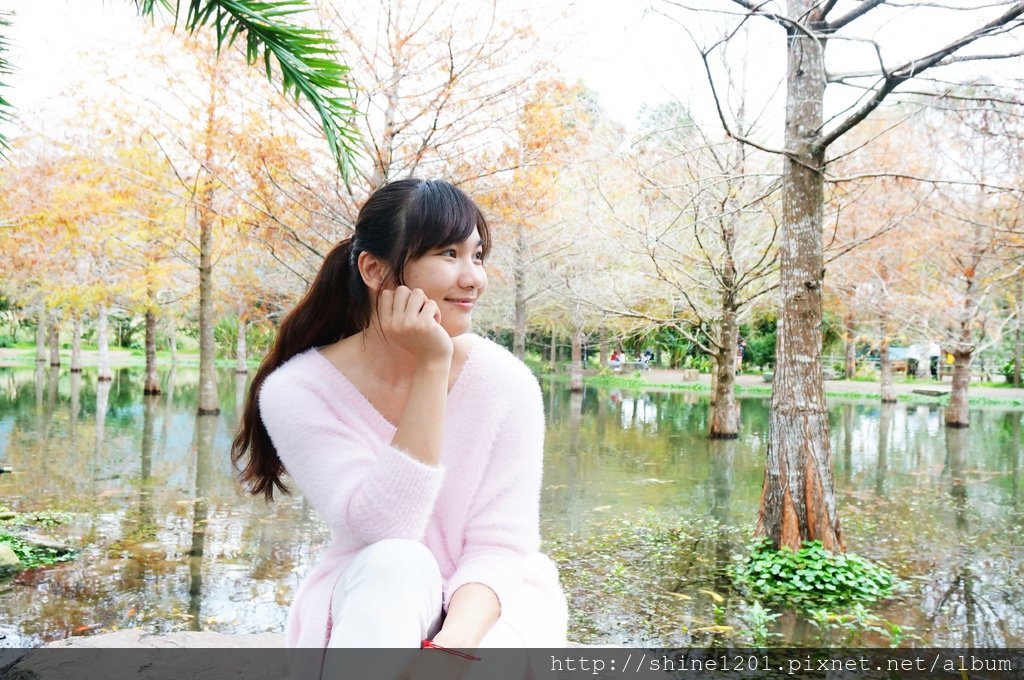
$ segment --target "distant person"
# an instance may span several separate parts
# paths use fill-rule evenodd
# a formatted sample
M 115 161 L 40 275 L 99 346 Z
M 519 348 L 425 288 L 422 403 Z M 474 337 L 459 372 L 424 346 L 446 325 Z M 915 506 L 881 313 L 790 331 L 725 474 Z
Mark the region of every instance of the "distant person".
M 622 356 L 617 350 L 613 350 L 613 351 L 610 357 L 609 364 L 613 371 L 620 371 L 622 366 Z
M 359 211 L 353 237 L 342 240 L 327 255 L 309 291 L 283 321 L 274 345 L 252 382 L 231 456 L 250 492 L 271 499 L 275 491 L 286 492 L 283 476 L 287 474 L 331 530 L 331 542 L 295 593 L 285 633 L 289 647 L 428 647 L 413 657 L 419 679 L 427 666 L 449 678 L 443 664 L 467 663 L 444 648 L 509 647 L 563 647 L 566 643 L 567 609 L 554 563 L 540 552 L 539 512 L 545 409 L 538 383 L 527 367 L 501 346 L 471 332 L 472 312 L 488 285 L 484 263 L 491 241 L 483 214 L 464 192 L 446 181 L 408 178 L 387 183 L 372 194 Z
M 736 372 L 738 375 L 741 371 L 746 349 L 746 343 L 744 339 L 740 339 L 737 346 L 737 357 Z
M 939 381 L 939 356 L 931 356 L 929 359 L 929 368 L 931 377 L 935 381 Z
M 654 355 L 653 351 L 649 348 L 645 348 L 640 358 L 642 370 L 651 370 L 651 363 L 653 359 Z

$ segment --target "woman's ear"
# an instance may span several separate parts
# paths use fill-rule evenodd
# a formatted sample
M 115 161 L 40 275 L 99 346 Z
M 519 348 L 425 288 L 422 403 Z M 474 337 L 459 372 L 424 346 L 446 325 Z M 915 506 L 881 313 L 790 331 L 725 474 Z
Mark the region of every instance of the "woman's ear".
M 359 273 L 366 286 L 375 293 L 379 293 L 386 280 L 387 271 L 385 265 L 376 257 L 365 251 L 363 251 L 358 254 L 357 263 Z

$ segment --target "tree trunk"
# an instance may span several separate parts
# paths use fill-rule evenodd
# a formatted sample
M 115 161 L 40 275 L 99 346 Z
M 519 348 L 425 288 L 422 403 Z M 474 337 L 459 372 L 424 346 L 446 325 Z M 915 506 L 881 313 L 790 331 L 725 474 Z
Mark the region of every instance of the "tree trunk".
M 199 348 L 200 355 L 198 416 L 215 415 L 220 411 L 217 391 L 216 360 L 216 350 L 214 334 L 213 248 L 215 211 L 214 212 L 215 178 L 212 170 L 214 159 L 214 140 L 216 125 L 216 112 L 222 76 L 219 63 L 215 63 L 210 83 L 210 93 L 206 113 L 203 163 L 200 172 L 198 188 L 198 199 L 195 213 L 199 234 Z
M 882 403 L 893 403 L 897 401 L 893 378 L 893 371 L 889 348 L 889 340 L 883 328 L 883 336 L 879 347 L 880 362 L 881 396 Z
M 964 279 L 964 296 L 959 315 L 959 334 L 952 342 L 953 347 L 951 353 L 954 359 L 952 382 L 949 402 L 945 414 L 945 423 L 948 428 L 965 428 L 969 426 L 968 400 L 968 390 L 971 372 L 971 365 L 975 348 L 972 335 L 972 323 L 977 311 L 976 294 L 976 261 Z
M 107 310 L 105 304 L 100 304 L 97 319 L 97 341 L 98 367 L 97 380 L 102 382 L 109 381 L 113 378 L 110 367 L 109 346 L 109 332 Z
M 953 352 L 954 364 L 951 389 L 949 403 L 945 412 L 945 423 L 947 427 L 956 428 L 967 428 L 969 424 L 968 399 L 968 389 L 970 378 L 973 349 L 963 350 L 959 349 Z
M 49 361 L 50 366 L 59 367 L 61 362 L 60 357 L 60 343 L 59 339 L 60 331 L 60 326 L 58 318 L 58 313 L 55 309 L 50 316 L 50 323 L 48 331 Z
M 844 375 L 845 379 L 852 380 L 856 375 L 856 344 L 855 340 L 856 336 L 855 321 L 855 316 L 851 313 L 844 317 L 845 341 L 845 352 Z
M 525 231 L 523 225 L 517 225 L 513 267 L 514 287 L 514 318 L 513 341 L 513 354 L 521 360 L 525 357 L 525 338 L 527 331 L 527 313 L 525 259 L 527 255 Z
M 81 345 L 82 333 L 82 320 L 80 311 L 73 312 L 73 329 L 71 355 L 71 364 L 70 371 L 73 373 L 82 373 L 82 367 Z
M 780 247 L 781 307 L 764 482 L 755 535 L 769 537 L 775 547 L 788 546 L 796 551 L 805 540 L 820 540 L 827 551 L 845 551 L 836 505 L 821 357 L 822 285 L 824 273 L 822 243 L 824 149 L 817 146 L 815 136 L 822 125 L 825 81 L 823 42 L 792 29 L 788 37 L 787 92 L 785 146 L 793 156 L 784 159 L 783 190 L 783 212 Z M 804 17 L 817 11 L 818 0 L 790 0 L 788 16 Z
M 144 395 L 156 395 L 161 393 L 157 371 L 156 344 L 156 335 L 157 319 L 155 310 L 151 307 L 146 310 L 145 317 L 145 341 L 146 375 L 144 387 Z
M 243 308 L 239 313 L 238 317 L 236 347 L 236 361 L 235 374 L 248 374 L 246 338 L 247 326 L 247 314 Z
M 555 329 L 551 328 L 549 352 L 550 369 L 553 374 L 557 371 L 557 335 Z
M 37 325 L 36 342 L 36 363 L 45 363 L 47 359 L 46 340 L 47 342 L 47 321 L 48 315 L 45 303 L 40 309 Z
M 719 338 L 720 349 L 716 356 L 713 378 L 712 399 L 713 406 L 708 436 L 713 439 L 730 439 L 738 437 L 739 422 L 738 417 L 738 405 L 734 391 L 737 356 L 737 337 L 736 312 L 732 309 L 724 309 Z
M 212 203 L 212 188 L 204 190 L 206 196 L 198 210 L 198 218 L 200 234 L 200 301 L 199 305 L 200 367 L 200 389 L 198 415 L 215 415 L 220 413 L 217 391 L 215 356 L 213 300 L 213 264 L 212 259 L 213 223 L 214 215 L 207 207 Z
M 573 331 L 571 348 L 570 385 L 570 390 L 574 392 L 581 392 L 583 389 L 582 346 L 584 335 L 582 329 L 578 328 Z

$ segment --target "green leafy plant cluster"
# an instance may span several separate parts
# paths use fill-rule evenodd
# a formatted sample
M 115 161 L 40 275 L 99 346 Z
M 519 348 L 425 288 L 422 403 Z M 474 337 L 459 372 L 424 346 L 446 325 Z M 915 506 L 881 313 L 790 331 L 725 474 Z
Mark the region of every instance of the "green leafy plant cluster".
M 18 537 L 0 528 L 0 543 L 5 543 L 10 546 L 25 568 L 29 568 L 46 565 L 51 565 L 72 560 L 77 554 L 73 552 L 63 552 L 53 548 L 40 548 L 28 544 Z
M 733 577 L 737 586 L 750 591 L 753 596 L 769 601 L 806 610 L 842 607 L 879 600 L 891 594 L 895 582 L 892 573 L 884 567 L 852 554 L 842 555 L 832 553 L 824 549 L 820 541 L 806 542 L 796 553 L 787 548 L 773 550 L 769 539 L 762 539 L 754 543 L 750 555 L 733 569 Z
M 33 525 L 48 528 L 59 526 L 67 523 L 71 520 L 71 515 L 65 512 L 47 511 L 36 511 L 25 513 L 18 513 L 5 522 L 16 525 Z M 0 512 L 6 510 L 1 505 Z M 0 524 L 5 523 L 0 520 Z

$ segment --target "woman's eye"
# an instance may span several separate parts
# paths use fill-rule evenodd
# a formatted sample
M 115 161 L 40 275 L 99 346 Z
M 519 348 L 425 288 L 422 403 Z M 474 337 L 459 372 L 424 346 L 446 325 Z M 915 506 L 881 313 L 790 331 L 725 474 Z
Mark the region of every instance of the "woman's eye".
M 481 251 L 474 254 L 475 259 L 481 262 L 484 260 L 484 253 Z
M 454 257 L 456 256 L 456 252 L 455 249 L 448 249 L 441 252 L 440 255 Z

